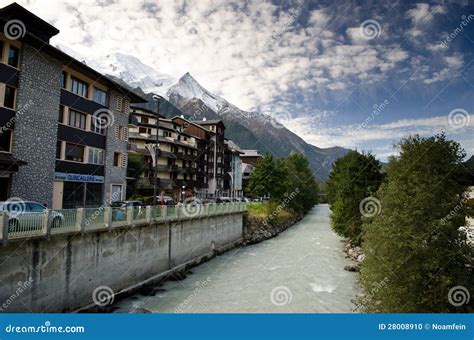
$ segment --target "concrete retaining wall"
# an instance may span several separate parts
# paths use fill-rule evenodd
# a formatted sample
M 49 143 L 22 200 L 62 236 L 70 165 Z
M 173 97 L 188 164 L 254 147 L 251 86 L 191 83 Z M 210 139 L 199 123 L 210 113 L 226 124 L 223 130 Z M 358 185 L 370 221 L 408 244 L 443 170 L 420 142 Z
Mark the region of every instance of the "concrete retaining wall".
M 67 236 L 56 235 L 49 240 L 45 239 L 24 240 L 10 243 L 0 249 L 0 312 L 64 312 L 71 311 L 93 304 L 93 292 L 100 286 L 110 287 L 114 293 L 124 292 L 166 272 L 175 270 L 184 264 L 194 261 L 211 254 L 214 249 L 222 249 L 241 241 L 243 236 L 243 225 L 242 213 L 179 221 L 162 224 Z

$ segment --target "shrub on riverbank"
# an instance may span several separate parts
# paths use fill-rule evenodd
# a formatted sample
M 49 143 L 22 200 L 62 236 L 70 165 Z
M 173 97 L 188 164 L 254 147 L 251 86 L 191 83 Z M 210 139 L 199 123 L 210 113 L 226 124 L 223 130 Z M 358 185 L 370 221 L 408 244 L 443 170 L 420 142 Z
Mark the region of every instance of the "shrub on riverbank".
M 366 201 L 374 196 L 382 181 L 381 166 L 380 162 L 371 154 L 362 154 L 356 151 L 351 151 L 345 156 L 337 160 L 334 165 L 327 184 L 327 198 L 331 206 L 331 220 L 333 229 L 340 235 L 348 238 L 356 245 L 360 244 L 362 237 L 362 232 L 363 217 L 361 213 L 361 203 Z

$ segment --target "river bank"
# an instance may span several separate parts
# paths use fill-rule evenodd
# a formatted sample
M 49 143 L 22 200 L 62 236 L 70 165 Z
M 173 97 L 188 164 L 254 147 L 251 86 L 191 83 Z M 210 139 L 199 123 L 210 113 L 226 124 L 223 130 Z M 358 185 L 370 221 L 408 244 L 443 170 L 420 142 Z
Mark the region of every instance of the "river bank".
M 351 301 L 356 295 L 358 291 L 356 274 L 342 269 L 351 262 L 341 252 L 341 238 L 332 231 L 329 224 L 329 209 L 327 205 L 321 205 L 316 207 L 300 221 L 280 235 L 256 244 L 236 248 L 213 258 L 184 273 L 186 277 L 164 282 L 158 287 L 150 287 L 150 291 L 137 293 L 122 300 L 112 306 L 113 312 L 126 313 L 162 312 L 166 313 L 195 312 L 232 312 L 253 313 L 264 312 L 284 313 L 309 312 L 351 312 L 354 306 Z

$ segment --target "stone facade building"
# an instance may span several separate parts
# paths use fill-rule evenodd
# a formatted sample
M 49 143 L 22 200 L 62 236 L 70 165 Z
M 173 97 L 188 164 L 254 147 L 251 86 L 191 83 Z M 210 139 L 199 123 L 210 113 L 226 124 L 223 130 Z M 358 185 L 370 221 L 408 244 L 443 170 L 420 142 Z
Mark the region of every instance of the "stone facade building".
M 15 3 L 0 9 L 0 23 L 1 27 L 0 48 L 0 201 L 13 197 L 27 201 L 36 201 L 56 209 L 98 206 L 109 200 L 125 199 L 128 138 L 127 129 L 130 103 L 139 103 L 147 101 L 103 75 L 51 45 L 49 39 L 59 33 L 57 29 Z M 15 30 L 10 29 L 13 25 L 17 25 Z

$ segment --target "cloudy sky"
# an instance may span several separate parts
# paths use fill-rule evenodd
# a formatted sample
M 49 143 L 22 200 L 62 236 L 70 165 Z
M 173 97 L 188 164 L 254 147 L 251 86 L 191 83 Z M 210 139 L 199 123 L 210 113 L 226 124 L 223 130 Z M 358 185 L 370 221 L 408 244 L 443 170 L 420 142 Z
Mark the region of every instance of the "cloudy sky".
M 245 110 L 257 110 L 279 116 L 286 126 L 312 144 L 323 147 L 336 145 L 373 151 L 383 159 L 394 152 L 393 143 L 410 133 L 432 134 L 444 130 L 452 138 L 460 142 L 469 154 L 474 153 L 474 3 L 470 0 L 449 0 L 432 2 L 400 1 L 318 1 L 314 0 L 284 1 L 225 1 L 203 0 L 188 1 L 76 0 L 65 1 L 19 0 L 21 4 L 61 30 L 53 42 L 68 47 L 91 59 L 102 58 L 113 51 L 135 56 L 160 72 L 178 77 L 188 71 L 206 88 Z M 2 6 L 11 2 L 0 0 Z

